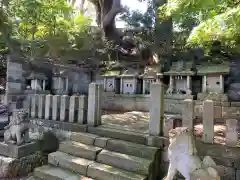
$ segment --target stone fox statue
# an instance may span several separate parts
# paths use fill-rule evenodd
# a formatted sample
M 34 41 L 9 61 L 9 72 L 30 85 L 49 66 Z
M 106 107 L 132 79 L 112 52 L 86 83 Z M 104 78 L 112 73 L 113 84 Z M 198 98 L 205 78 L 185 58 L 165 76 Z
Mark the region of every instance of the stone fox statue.
M 10 124 L 5 127 L 4 138 L 5 143 L 21 145 L 21 144 L 29 142 L 29 123 L 28 114 L 26 110 L 24 109 L 17 109 L 13 114 L 13 115 L 10 119 Z
M 220 180 L 220 178 L 216 169 L 216 165 L 214 161 L 213 161 L 211 157 L 207 156 L 203 159 L 203 162 L 197 155 L 197 151 L 195 145 L 194 137 L 193 133 L 190 129 L 183 127 L 179 127 L 174 129 L 169 132 L 170 136 L 170 144 L 168 148 L 169 167 L 167 175 L 164 179 L 167 180 L 173 180 L 175 175 L 176 175 L 177 171 L 181 173 L 185 178 L 187 180 Z

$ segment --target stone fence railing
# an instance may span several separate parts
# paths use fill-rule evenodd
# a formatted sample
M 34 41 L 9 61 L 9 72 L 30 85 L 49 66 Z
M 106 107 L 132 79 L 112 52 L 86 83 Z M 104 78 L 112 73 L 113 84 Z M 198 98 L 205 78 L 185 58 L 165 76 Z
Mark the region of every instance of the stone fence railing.
M 89 96 L 81 95 L 79 96 L 75 95 L 71 96 L 63 95 L 52 95 L 36 94 L 28 95 L 25 100 L 23 104 L 24 108 L 28 109 L 30 118 L 36 118 L 48 120 L 59 121 L 65 122 L 82 124 L 97 125 L 100 123 L 101 116 L 100 109 L 100 100 L 102 89 L 103 89 L 101 85 L 93 84 L 89 84 Z
M 174 118 L 169 118 L 171 119 L 164 118 L 164 99 L 163 88 L 161 84 L 151 84 L 150 103 L 150 114 L 149 131 L 150 135 L 154 135 L 157 136 L 161 135 L 167 137 L 169 129 L 174 128 Z M 215 115 L 216 111 L 214 101 L 210 100 L 204 100 L 202 107 L 202 117 L 203 131 L 202 140 L 206 143 L 214 143 L 214 127 Z M 238 142 L 238 118 L 237 114 L 232 116 L 225 116 L 224 121 L 226 126 L 225 137 L 225 141 L 228 146 L 237 146 Z M 182 115 L 181 113 L 182 119 L 182 126 L 194 129 L 195 117 L 194 106 L 195 108 L 195 101 L 191 99 L 187 99 L 183 101 Z

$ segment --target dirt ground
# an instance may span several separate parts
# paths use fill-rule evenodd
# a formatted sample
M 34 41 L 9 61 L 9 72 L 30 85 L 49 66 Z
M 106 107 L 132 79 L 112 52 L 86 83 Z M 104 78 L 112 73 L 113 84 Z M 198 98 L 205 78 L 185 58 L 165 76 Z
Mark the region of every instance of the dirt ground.
M 102 118 L 103 126 L 112 127 L 118 129 L 122 129 L 130 131 L 139 132 L 145 134 L 149 133 L 148 132 L 148 122 L 150 118 L 149 113 L 147 112 L 142 112 L 136 111 L 126 112 L 106 111 L 104 111 L 103 114 Z M 214 138 L 214 142 L 217 143 L 221 144 L 225 144 L 225 132 L 226 128 L 225 124 L 222 124 L 218 123 L 220 124 L 215 124 L 214 129 L 215 134 Z M 203 126 L 200 122 L 194 126 L 195 134 L 196 136 L 201 137 L 203 133 Z

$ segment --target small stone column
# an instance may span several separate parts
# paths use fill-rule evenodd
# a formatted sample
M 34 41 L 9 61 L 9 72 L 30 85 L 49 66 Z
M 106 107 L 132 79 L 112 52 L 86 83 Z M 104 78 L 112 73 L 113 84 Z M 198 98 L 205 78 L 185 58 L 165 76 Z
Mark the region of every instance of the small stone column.
M 78 106 L 78 123 L 81 124 L 85 124 L 87 119 L 87 109 L 88 105 L 87 98 L 85 95 L 83 95 L 79 97 L 78 100 L 79 101 L 78 104 L 79 108 Z
M 44 116 L 45 106 L 45 95 L 40 94 L 39 96 L 38 94 L 38 118 L 42 119 L 46 116 Z
M 107 91 L 107 80 L 105 76 L 104 79 L 104 91 Z
M 191 80 L 191 76 L 188 75 L 187 78 L 187 88 L 188 90 L 192 90 L 191 83 L 192 83 Z
M 27 110 L 28 114 L 29 118 L 31 114 L 31 112 L 30 114 L 31 110 L 31 96 L 27 95 L 24 100 L 23 103 L 23 108 Z M 3 102 L 4 104 L 4 101 Z
M 227 146 L 236 147 L 238 142 L 238 133 L 237 129 L 238 125 L 238 120 L 234 119 L 227 119 L 226 122 L 226 144 Z
M 220 93 L 224 93 L 224 79 L 223 75 L 220 75 L 220 80 L 219 83 L 220 81 L 219 87 L 220 85 Z
M 58 120 L 60 111 L 60 95 L 54 95 L 53 97 L 52 112 L 52 119 L 54 120 Z
M 187 127 L 193 130 L 194 126 L 194 101 L 191 99 L 187 99 L 183 101 L 182 117 L 182 126 Z
M 77 108 L 78 104 L 77 103 L 78 97 L 76 96 L 72 96 L 70 97 L 69 106 L 69 122 L 76 122 L 77 116 L 76 111 L 77 113 Z
M 102 96 L 103 86 L 95 83 L 91 83 L 89 86 L 88 103 L 88 109 L 87 124 L 93 126 L 97 126 L 101 125 L 101 108 L 102 99 L 101 101 Z
M 68 117 L 67 116 L 68 113 L 67 113 L 69 109 L 69 96 L 65 95 L 63 95 L 61 96 L 60 111 L 60 121 L 64 121 L 67 120 Z
M 150 135 L 157 136 L 161 136 L 163 135 L 164 117 L 164 88 L 162 83 L 152 83 L 150 86 L 150 116 L 149 127 L 149 131 Z
M 174 80 L 172 75 L 171 77 L 170 75 L 169 88 L 172 88 L 173 89 Z
M 36 118 L 37 114 L 37 109 L 38 95 L 34 94 L 35 95 L 31 95 L 31 118 Z
M 123 85 L 124 87 L 123 82 L 123 78 L 121 76 L 120 81 L 120 94 L 123 94 Z
M 207 143 L 213 143 L 214 141 L 214 102 L 211 100 L 207 100 L 203 102 L 203 137 L 202 137 L 204 142 Z
M 45 90 L 46 88 L 46 80 L 43 80 L 43 86 L 42 90 Z
M 207 92 L 207 76 L 205 76 L 207 75 L 203 76 L 202 87 L 202 92 Z
M 49 94 L 47 96 L 46 94 L 45 107 L 45 118 L 46 120 L 50 120 L 52 117 L 52 112 L 53 100 L 53 96 Z
M 146 94 L 146 81 L 147 80 L 143 79 L 143 88 L 142 93 L 145 94 Z

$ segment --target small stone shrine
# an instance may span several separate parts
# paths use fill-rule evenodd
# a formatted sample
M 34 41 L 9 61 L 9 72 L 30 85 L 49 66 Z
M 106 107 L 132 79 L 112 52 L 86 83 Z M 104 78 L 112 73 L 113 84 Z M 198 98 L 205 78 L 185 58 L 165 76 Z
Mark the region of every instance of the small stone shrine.
M 28 174 L 34 168 L 39 165 L 37 162 L 41 157 L 37 152 L 38 147 L 36 142 L 31 142 L 29 138 L 29 122 L 27 110 L 23 109 L 17 109 L 13 111 L 13 115 L 10 118 L 10 122 L 5 128 L 4 137 L 4 141 L 0 143 L 0 159 L 1 163 L 0 174 L 0 178 L 12 178 L 14 177 Z
M 64 70 L 57 71 L 55 70 L 54 74 L 53 72 L 52 83 L 53 83 L 52 90 L 54 94 L 61 95 L 67 95 L 69 91 L 69 87 L 67 86 L 69 86 L 68 77 L 67 71 L 62 71 Z

